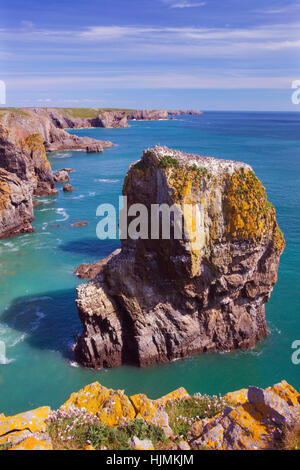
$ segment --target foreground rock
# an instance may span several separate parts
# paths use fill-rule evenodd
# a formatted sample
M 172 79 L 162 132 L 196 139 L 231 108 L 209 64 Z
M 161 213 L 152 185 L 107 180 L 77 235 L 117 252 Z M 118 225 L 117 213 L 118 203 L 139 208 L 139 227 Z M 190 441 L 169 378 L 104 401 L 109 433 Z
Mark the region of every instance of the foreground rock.
M 144 152 L 142 160 L 131 166 L 124 183 L 123 194 L 127 196 L 128 208 L 135 203 L 142 203 L 151 211 L 151 204 L 175 204 L 181 208 L 185 203 L 201 205 L 201 215 L 197 232 L 197 243 L 189 240 L 196 222 L 195 215 L 188 211 L 184 214 L 185 234 L 183 239 L 160 240 L 123 240 L 121 252 L 112 257 L 93 281 L 78 287 L 77 306 L 84 330 L 78 338 L 74 351 L 78 362 L 86 366 L 96 368 L 117 366 L 123 363 L 132 363 L 142 366 L 163 362 L 207 351 L 226 351 L 234 349 L 252 347 L 267 334 L 264 305 L 268 300 L 276 282 L 279 259 L 284 247 L 284 238 L 276 222 L 275 209 L 268 201 L 263 187 L 248 164 L 188 154 L 162 147 L 156 147 Z
M 23 182 L 14 174 L 0 168 L 0 238 L 6 238 L 23 233 L 33 232 L 33 228 L 31 224 L 34 218 L 33 213 L 33 206 L 30 192 L 27 185 Z
M 222 410 L 210 418 L 199 418 L 196 414 L 205 414 L 210 411 L 212 400 L 198 393 L 192 396 L 182 387 L 154 401 L 141 393 L 128 397 L 123 390 L 108 389 L 97 382 L 91 384 L 72 394 L 57 412 L 52 412 L 49 407 L 43 407 L 13 416 L 7 417 L 0 413 L 0 449 L 19 450 L 44 450 L 73 448 L 72 441 L 76 436 L 76 431 L 69 429 L 53 435 L 47 426 L 47 422 L 57 426 L 67 417 L 69 425 L 75 419 L 77 432 L 82 433 L 87 422 L 93 422 L 94 429 L 97 423 L 116 430 L 118 426 L 123 427 L 136 421 L 143 422 L 148 426 L 158 427 L 165 438 L 164 449 L 176 449 L 184 451 L 205 449 L 210 450 L 259 450 L 284 448 L 284 435 L 298 425 L 300 420 L 300 394 L 284 380 L 265 390 L 257 387 L 252 387 L 229 393 L 222 400 Z M 134 450 L 162 450 L 161 443 L 154 444 L 151 440 L 139 437 L 134 434 L 129 436 L 128 445 Z M 174 432 L 179 419 L 187 424 L 181 430 L 187 435 L 185 440 Z M 84 442 L 83 450 L 96 450 L 89 440 L 88 445 Z M 194 415 L 189 411 L 186 417 L 184 409 L 191 410 L 191 404 L 194 408 Z M 107 448 L 98 442 L 98 450 Z M 197 401 L 202 404 L 200 409 L 194 406 Z M 119 449 L 112 442 L 114 450 Z M 133 433 L 139 428 L 134 427 Z
M 46 432 L 46 426 L 45 419 L 49 416 L 51 409 L 47 406 L 19 414 L 15 416 L 9 417 L 0 414 L 0 445 L 5 449 L 6 446 L 9 450 L 52 450 L 52 445 L 49 436 Z
M 234 450 L 275 449 L 280 441 L 285 427 L 292 427 L 298 423 L 300 418 L 300 394 L 284 380 L 270 388 L 265 390 L 254 387 L 227 394 L 227 398 L 235 405 L 227 407 L 222 413 L 211 419 L 198 421 L 191 427 L 191 445 L 194 450 L 204 446 L 212 449 L 223 450 Z

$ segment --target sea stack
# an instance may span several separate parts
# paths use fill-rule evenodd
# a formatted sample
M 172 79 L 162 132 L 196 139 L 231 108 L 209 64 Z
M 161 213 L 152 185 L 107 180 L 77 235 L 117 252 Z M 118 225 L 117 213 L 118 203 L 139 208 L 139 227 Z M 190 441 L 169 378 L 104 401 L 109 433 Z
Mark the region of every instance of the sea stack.
M 141 159 L 130 167 L 124 182 L 123 195 L 127 196 L 128 210 L 132 204 L 140 203 L 149 208 L 154 204 L 178 205 L 191 204 L 201 207 L 199 225 L 195 224 L 194 213 L 185 213 L 184 222 L 187 232 L 197 226 L 199 242 L 194 246 L 187 237 L 166 239 L 126 239 L 122 241 L 122 249 L 104 263 L 100 272 L 92 281 L 77 288 L 78 296 L 77 305 L 83 328 L 74 348 L 76 359 L 84 366 L 96 368 L 117 366 L 126 362 L 142 366 L 166 362 L 204 352 L 250 348 L 267 335 L 265 307 L 276 281 L 280 256 L 285 246 L 284 238 L 278 226 L 274 207 L 268 200 L 263 186 L 248 164 L 185 153 L 164 147 L 157 146 L 144 152 Z

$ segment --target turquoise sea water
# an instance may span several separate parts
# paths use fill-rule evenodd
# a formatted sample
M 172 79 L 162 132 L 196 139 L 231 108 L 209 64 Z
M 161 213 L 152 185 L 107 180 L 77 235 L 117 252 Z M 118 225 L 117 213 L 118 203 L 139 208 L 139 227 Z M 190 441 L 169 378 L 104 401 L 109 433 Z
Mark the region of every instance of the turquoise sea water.
M 293 340 L 300 340 L 300 294 L 299 290 L 300 268 L 300 113 L 252 113 L 208 112 L 200 116 L 184 116 L 175 120 L 151 122 L 132 122 L 129 129 L 82 129 L 73 133 L 112 141 L 117 145 L 101 154 L 88 154 L 78 151 L 65 151 L 49 155 L 53 170 L 71 166 L 77 171 L 71 174 L 71 183 L 77 191 L 65 195 L 60 188 L 58 197 L 40 198 L 42 204 L 35 209 L 34 233 L 0 241 L 0 402 L 0 413 L 11 414 L 46 404 L 56 409 L 72 392 L 96 380 L 109 387 L 125 389 L 128 394 L 143 392 L 155 398 L 183 385 L 191 392 L 222 393 L 252 384 L 264 387 L 284 379 L 300 389 L 300 365 L 294 365 L 291 360 Z M 96 238 L 96 207 L 103 202 L 116 203 L 121 192 L 123 179 L 130 163 L 138 159 L 143 149 L 157 143 L 194 153 L 241 160 L 251 164 L 267 189 L 269 199 L 275 204 L 279 223 L 285 235 L 287 246 L 281 260 L 278 282 L 266 309 L 267 320 L 270 332 L 269 336 L 250 351 L 203 355 L 145 369 L 123 366 L 115 369 L 94 371 L 74 366 L 71 349 L 74 336 L 81 328 L 74 301 L 76 297 L 75 287 L 81 282 L 71 273 L 82 262 L 92 262 L 107 255 L 119 245 L 119 241 L 101 241 Z M 70 223 L 87 220 L 89 224 L 83 227 L 71 227 Z

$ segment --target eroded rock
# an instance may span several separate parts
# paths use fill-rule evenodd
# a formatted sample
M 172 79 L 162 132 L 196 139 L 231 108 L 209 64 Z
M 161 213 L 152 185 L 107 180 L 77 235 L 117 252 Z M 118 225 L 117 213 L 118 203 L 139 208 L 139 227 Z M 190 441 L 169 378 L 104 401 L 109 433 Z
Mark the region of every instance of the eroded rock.
M 14 174 L 0 168 L 0 238 L 8 238 L 23 233 L 33 232 L 33 228 L 31 224 L 34 218 L 33 213 L 33 206 L 30 192 L 28 186 Z
M 164 204 L 182 207 L 186 204 L 200 204 L 201 214 L 196 243 L 188 239 L 196 223 L 194 215 L 188 212 L 183 215 L 187 234 L 181 239 L 156 239 L 123 240 L 121 252 L 112 257 L 95 278 L 87 284 L 79 286 L 77 304 L 80 318 L 83 324 L 83 331 L 77 340 L 75 351 L 77 361 L 88 367 L 112 367 L 124 363 L 133 363 L 142 366 L 168 361 L 207 351 L 226 351 L 239 348 L 249 348 L 266 335 L 265 306 L 276 282 L 279 259 L 284 247 L 284 238 L 277 224 L 274 207 L 268 202 L 264 188 L 248 164 L 189 154 L 158 146 L 143 153 L 142 160 L 131 166 L 124 182 L 123 193 L 127 197 L 128 209 L 132 204 L 140 203 L 147 207 L 150 213 L 152 204 Z

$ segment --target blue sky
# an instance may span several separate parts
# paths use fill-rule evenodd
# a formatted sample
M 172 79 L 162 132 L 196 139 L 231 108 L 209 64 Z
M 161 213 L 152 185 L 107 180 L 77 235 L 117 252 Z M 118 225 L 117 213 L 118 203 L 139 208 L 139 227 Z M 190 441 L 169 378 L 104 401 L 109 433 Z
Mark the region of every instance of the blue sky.
M 121 107 L 241 110 L 286 110 L 299 111 L 300 107 L 291 103 L 291 82 L 300 78 L 300 0 L 89 0 L 67 0 L 43 2 L 35 0 L 2 0 L 0 7 L 0 79 L 7 83 L 7 106 Z

